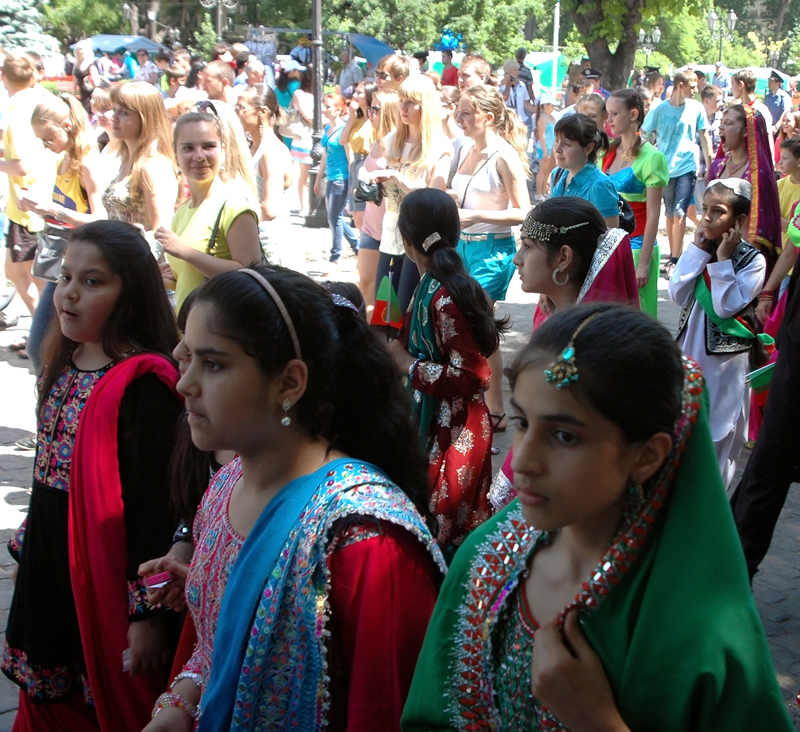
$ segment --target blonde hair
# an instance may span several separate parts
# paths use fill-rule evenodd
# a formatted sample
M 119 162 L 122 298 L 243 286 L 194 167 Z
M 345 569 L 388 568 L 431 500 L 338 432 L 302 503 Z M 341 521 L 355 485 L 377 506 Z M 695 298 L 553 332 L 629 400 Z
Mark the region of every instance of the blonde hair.
M 130 184 L 130 195 L 133 200 L 141 200 L 143 196 L 141 182 L 144 165 L 148 159 L 158 154 L 162 155 L 175 165 L 175 159 L 171 143 L 172 137 L 171 125 L 164 106 L 161 94 L 154 86 L 146 82 L 129 82 L 111 89 L 111 104 L 136 112 L 141 118 L 140 144 L 131 159 L 128 146 L 123 144 L 117 148 L 122 169 L 129 161 L 131 165 Z
M 95 137 L 92 131 L 89 119 L 81 103 L 72 94 L 44 95 L 32 113 L 31 124 L 41 126 L 49 125 L 61 127 L 65 130 L 68 139 L 66 150 L 70 171 L 79 171 L 84 159 L 91 153 L 97 150 Z M 67 120 L 70 124 L 68 128 L 62 127 Z
M 380 59 L 377 67 L 377 71 L 383 71 L 390 74 L 394 81 L 398 81 L 409 77 L 409 62 L 406 58 L 398 54 L 388 54 Z
M 376 139 L 381 142 L 387 134 L 396 129 L 399 121 L 398 96 L 396 90 L 388 90 L 380 92 L 373 93 L 373 100 L 377 99 L 380 103 L 381 109 L 379 123 L 376 133 Z
M 527 127 L 519 118 L 514 110 L 506 107 L 502 94 L 496 87 L 480 84 L 464 90 L 461 96 L 467 98 L 474 110 L 486 114 L 491 113 L 495 116 L 491 128 L 516 150 L 523 164 L 526 176 L 530 175 L 530 170 L 527 153 Z
M 443 135 L 441 131 L 440 100 L 432 80 L 423 74 L 416 74 L 404 80 L 398 88 L 398 102 L 409 101 L 420 105 L 421 110 L 420 131 L 420 140 L 412 146 L 409 157 L 403 161 L 413 166 L 427 165 L 433 162 L 433 156 L 437 151 L 435 144 L 436 138 Z M 398 163 L 403 157 L 403 150 L 409 136 L 409 127 L 398 118 L 396 131 L 387 150 L 387 160 Z
M 14 51 L 7 54 L 3 60 L 2 69 L 3 74 L 13 86 L 28 86 L 33 78 L 36 71 L 36 65 L 33 58 L 23 51 Z
M 252 164 L 252 159 L 245 134 L 238 116 L 231 106 L 226 103 L 209 100 L 216 111 L 222 127 L 222 135 L 221 140 L 225 153 L 225 169 L 220 171 L 220 178 L 226 183 L 237 178 L 247 184 L 253 192 L 257 194 L 257 186 Z

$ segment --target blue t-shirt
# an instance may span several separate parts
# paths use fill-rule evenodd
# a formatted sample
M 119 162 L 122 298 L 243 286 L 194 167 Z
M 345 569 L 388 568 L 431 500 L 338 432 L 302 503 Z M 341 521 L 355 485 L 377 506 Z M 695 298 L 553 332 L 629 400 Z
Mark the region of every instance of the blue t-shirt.
M 619 194 L 611 178 L 600 170 L 596 164 L 589 162 L 577 173 L 567 185 L 568 171 L 556 167 L 551 174 L 551 198 L 563 196 L 573 196 L 581 198 L 590 202 L 598 209 L 603 217 L 613 217 L 619 215 Z
M 344 128 L 344 124 L 332 129 L 329 124 L 325 129 L 321 144 L 327 153 L 326 162 L 326 176 L 329 181 L 340 180 L 346 180 L 349 176 L 349 166 L 344 146 L 340 142 L 341 133 Z
M 695 154 L 697 150 L 696 136 L 698 131 L 706 129 L 708 125 L 704 107 L 701 103 L 688 98 L 682 106 L 674 106 L 668 102 L 660 104 L 649 112 L 641 128 L 648 134 L 655 131 L 657 136 L 657 148 L 666 156 L 670 179 L 692 172 L 698 172 Z

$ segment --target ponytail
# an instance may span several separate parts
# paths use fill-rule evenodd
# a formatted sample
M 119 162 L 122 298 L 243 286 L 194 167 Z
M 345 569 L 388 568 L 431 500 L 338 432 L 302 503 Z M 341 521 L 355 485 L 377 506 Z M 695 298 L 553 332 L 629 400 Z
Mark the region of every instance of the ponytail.
M 640 90 L 636 89 L 621 89 L 612 93 L 610 98 L 621 101 L 627 111 L 637 110 L 638 114 L 636 123 L 637 133 L 643 123 L 645 115 L 645 101 L 644 96 Z M 635 158 L 639 153 L 644 143 L 640 135 L 637 134 L 634 145 L 630 153 Z M 619 138 L 612 143 L 613 148 L 618 148 L 620 143 Z
M 602 129 L 598 129 L 595 138 L 595 147 L 588 155 L 589 161 L 595 163 L 600 152 L 604 154 L 608 152 L 610 148 L 610 141 L 608 135 Z
M 91 125 L 87 114 L 82 105 L 74 95 L 66 93 L 43 96 L 34 109 L 31 118 L 31 125 L 40 125 L 49 124 L 63 127 L 65 122 L 69 121 L 69 128 L 64 128 L 68 139 L 66 150 L 69 163 L 69 171 L 74 172 L 79 171 L 85 158 L 93 151 L 97 150 L 95 138 L 91 131 Z
M 587 154 L 589 162 L 595 163 L 599 152 L 607 152 L 609 148 L 609 138 L 603 130 L 598 128 L 597 124 L 592 119 L 581 113 L 576 113 L 567 117 L 563 117 L 556 123 L 554 131 L 555 135 L 571 141 L 577 142 L 581 147 L 587 148 L 592 144 L 592 148 Z
M 467 271 L 457 249 L 460 233 L 460 221 L 456 204 L 450 196 L 437 189 L 427 188 L 415 190 L 405 196 L 401 204 L 398 222 L 398 228 L 404 240 L 418 252 L 429 257 L 428 270 L 433 278 L 442 284 L 456 305 L 470 324 L 481 354 L 487 357 L 499 348 L 500 336 L 506 329 L 507 319 L 495 320 L 493 305 L 483 289 Z M 439 237 L 425 248 L 424 244 L 433 233 Z

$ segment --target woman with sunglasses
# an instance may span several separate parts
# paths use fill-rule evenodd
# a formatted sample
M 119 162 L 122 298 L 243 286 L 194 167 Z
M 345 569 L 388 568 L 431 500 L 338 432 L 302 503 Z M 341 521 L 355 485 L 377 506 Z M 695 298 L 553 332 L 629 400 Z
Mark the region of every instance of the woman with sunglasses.
M 349 147 L 352 154 L 349 173 L 349 186 L 348 203 L 356 228 L 361 231 L 363 224 L 364 214 L 366 203 L 354 200 L 354 190 L 358 183 L 358 176 L 361 169 L 375 139 L 375 131 L 368 118 L 368 109 L 372 103 L 374 94 L 377 90 L 377 85 L 362 81 L 356 84 L 349 106 L 349 117 L 340 137 L 341 144 Z
M 368 316 L 370 316 L 374 307 L 376 292 L 376 275 L 380 256 L 379 251 L 384 213 L 387 208 L 383 197 L 380 203 L 367 202 L 364 215 L 357 256 L 358 285 L 364 298 Z M 384 138 L 396 128 L 398 119 L 398 97 L 395 91 L 375 92 L 372 98 L 372 103 L 367 109 L 368 117 L 376 138 L 364 163 L 361 176 L 385 169 L 387 165 L 382 143 Z

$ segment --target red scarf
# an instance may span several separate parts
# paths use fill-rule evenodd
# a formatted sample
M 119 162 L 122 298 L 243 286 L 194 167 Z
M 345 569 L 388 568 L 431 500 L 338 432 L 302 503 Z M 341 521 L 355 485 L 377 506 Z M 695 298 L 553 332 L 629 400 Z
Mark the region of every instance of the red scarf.
M 163 355 L 142 354 L 128 358 L 112 368 L 99 382 L 92 392 L 82 412 L 75 443 L 69 495 L 69 555 L 71 579 L 89 681 L 100 727 L 103 732 L 139 732 L 149 721 L 154 702 L 167 685 L 166 670 L 131 677 L 122 671 L 122 653 L 128 646 L 127 544 L 118 456 L 118 421 L 121 402 L 126 388 L 137 378 L 152 372 L 174 391 L 178 378 L 177 369 Z

